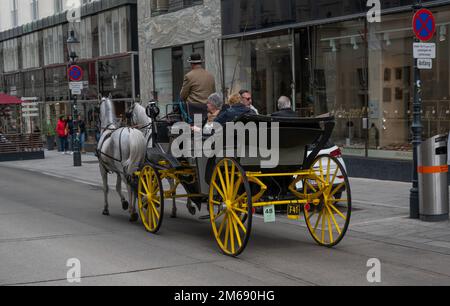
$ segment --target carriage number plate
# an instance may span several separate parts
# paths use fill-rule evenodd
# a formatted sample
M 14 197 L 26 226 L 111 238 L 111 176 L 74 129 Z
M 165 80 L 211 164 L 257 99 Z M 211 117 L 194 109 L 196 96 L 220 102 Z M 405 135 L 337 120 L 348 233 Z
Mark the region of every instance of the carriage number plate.
M 296 204 L 289 204 L 288 207 L 288 219 L 293 220 L 299 220 L 300 218 L 300 205 Z
M 264 222 L 267 223 L 271 223 L 276 222 L 275 206 L 273 205 L 268 206 L 264 207 Z

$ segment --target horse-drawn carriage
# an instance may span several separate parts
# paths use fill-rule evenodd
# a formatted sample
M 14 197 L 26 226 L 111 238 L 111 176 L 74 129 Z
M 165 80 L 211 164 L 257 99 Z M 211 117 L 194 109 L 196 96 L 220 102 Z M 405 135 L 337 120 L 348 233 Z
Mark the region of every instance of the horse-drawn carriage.
M 278 161 L 275 167 L 261 168 L 262 158 L 236 154 L 231 157 L 175 157 L 172 153 L 172 144 L 179 135 L 171 134 L 171 126 L 181 120 L 158 119 L 159 110 L 154 102 L 147 109 L 147 114 L 151 119 L 151 124 L 141 122 L 141 127 L 152 129 L 144 165 L 135 174 L 140 218 L 148 232 L 157 233 L 161 228 L 164 219 L 165 199 L 178 200 L 184 198 L 195 203 L 199 209 L 206 204 L 214 236 L 221 251 L 226 255 L 237 256 L 243 252 L 250 238 L 255 208 L 272 208 L 279 205 L 288 205 L 288 214 L 297 219 L 302 211 L 307 227 L 314 240 L 321 246 L 332 247 L 338 244 L 346 234 L 351 217 L 351 192 L 346 170 L 336 157 L 318 154 L 330 138 L 335 124 L 333 117 L 311 119 L 276 118 L 246 114 L 235 121 L 243 124 L 254 123 L 256 136 L 261 142 L 259 122 L 269 129 L 268 135 L 279 135 Z M 247 153 L 252 142 L 247 139 L 244 143 L 237 143 L 236 146 L 243 145 Z M 179 190 L 186 191 L 180 195 Z M 162 184 L 165 180 L 170 184 Z
M 117 127 L 113 103 L 108 99 L 103 99 L 101 106 L 102 135 L 97 152 L 104 184 L 105 198 L 104 215 L 109 215 L 107 173 L 117 173 L 117 190 L 121 197 L 124 210 L 130 208 L 131 221 L 138 221 L 135 205 L 137 200 L 141 219 L 147 231 L 155 234 L 160 230 L 164 219 L 166 199 L 173 199 L 175 214 L 176 202 L 184 198 L 191 214 L 195 214 L 194 202 L 199 210 L 207 206 L 214 236 L 220 249 L 226 255 L 237 256 L 244 251 L 251 235 L 253 218 L 256 207 L 274 211 L 275 206 L 288 204 L 288 214 L 298 220 L 302 211 L 307 227 L 314 240 L 321 246 L 332 247 L 338 244 L 346 234 L 351 217 L 351 191 L 345 168 L 335 156 L 319 155 L 321 150 L 329 140 L 335 124 L 333 117 L 309 119 L 277 118 L 247 114 L 237 119 L 234 124 L 250 127 L 248 131 L 217 134 L 225 140 L 223 144 L 227 145 L 229 138 L 233 140 L 228 148 L 222 150 L 223 155 L 189 154 L 178 156 L 173 151 L 175 141 L 179 140 L 180 134 L 174 132 L 174 126 L 186 120 L 178 112 L 160 119 L 157 104 L 152 102 L 146 109 L 136 102 L 128 114 L 133 127 Z M 276 163 L 269 167 L 263 161 L 268 156 L 246 154 L 268 146 L 276 150 Z M 126 181 L 129 195 L 129 201 L 122 195 L 121 181 Z

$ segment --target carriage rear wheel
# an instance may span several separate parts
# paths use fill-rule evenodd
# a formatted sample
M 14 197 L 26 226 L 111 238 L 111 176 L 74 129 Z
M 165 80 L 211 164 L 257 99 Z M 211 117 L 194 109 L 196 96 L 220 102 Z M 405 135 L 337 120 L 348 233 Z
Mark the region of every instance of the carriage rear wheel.
M 147 165 L 140 171 L 138 190 L 138 202 L 141 219 L 147 231 L 151 233 L 157 233 L 162 225 L 164 214 L 164 193 L 162 183 L 158 173 L 152 166 Z
M 317 195 L 317 199 L 320 199 L 320 204 L 316 205 L 311 204 L 306 206 L 304 212 L 307 226 L 313 238 L 319 245 L 327 247 L 333 247 L 340 243 L 346 234 L 350 222 L 352 205 L 351 202 L 351 191 L 348 176 L 342 164 L 337 158 L 326 155 L 317 157 L 311 169 L 315 174 L 304 181 L 304 196 L 313 194 Z
M 210 216 L 213 232 L 218 245 L 222 252 L 226 255 L 235 257 L 241 254 L 247 246 L 251 232 L 252 224 L 252 199 L 250 186 L 244 170 L 235 159 L 224 158 L 216 166 L 213 173 L 210 186 L 209 203 Z

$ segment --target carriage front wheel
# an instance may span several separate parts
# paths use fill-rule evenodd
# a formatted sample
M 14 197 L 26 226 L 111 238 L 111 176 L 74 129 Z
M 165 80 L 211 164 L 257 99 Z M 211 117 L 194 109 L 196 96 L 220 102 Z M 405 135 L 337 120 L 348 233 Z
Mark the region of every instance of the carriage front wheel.
M 164 214 L 164 193 L 162 183 L 158 173 L 152 166 L 148 165 L 141 170 L 139 177 L 138 192 L 138 200 L 139 210 L 142 222 L 147 231 L 154 234 L 158 232 L 162 225 Z
M 216 166 L 213 173 L 210 187 L 209 202 L 210 218 L 214 235 L 219 247 L 224 254 L 230 256 L 238 256 L 243 252 L 248 243 L 251 232 L 252 222 L 252 199 L 250 186 L 244 170 L 235 159 L 224 158 Z
M 311 176 L 304 180 L 303 185 L 303 190 L 305 197 L 313 195 L 314 199 L 320 199 L 320 203 L 306 205 L 304 209 L 304 213 L 308 229 L 314 239 L 319 245 L 327 247 L 333 247 L 340 243 L 344 237 L 348 229 L 350 221 L 352 205 L 350 183 L 346 171 L 342 164 L 337 158 L 327 155 L 317 157 L 311 169 Z

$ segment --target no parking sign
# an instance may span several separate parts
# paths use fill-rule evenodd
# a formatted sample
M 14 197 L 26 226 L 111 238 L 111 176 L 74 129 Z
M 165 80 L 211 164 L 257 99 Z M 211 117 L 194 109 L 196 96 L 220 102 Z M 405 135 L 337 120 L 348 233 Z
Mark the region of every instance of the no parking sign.
M 69 67 L 68 72 L 69 80 L 72 82 L 78 82 L 82 80 L 83 78 L 83 70 L 80 66 L 74 65 L 73 65 Z
M 427 9 L 420 9 L 415 13 L 413 20 L 413 26 L 414 32 L 417 38 L 422 41 L 428 41 L 433 38 L 436 31 L 436 24 L 435 19 L 431 11 Z

